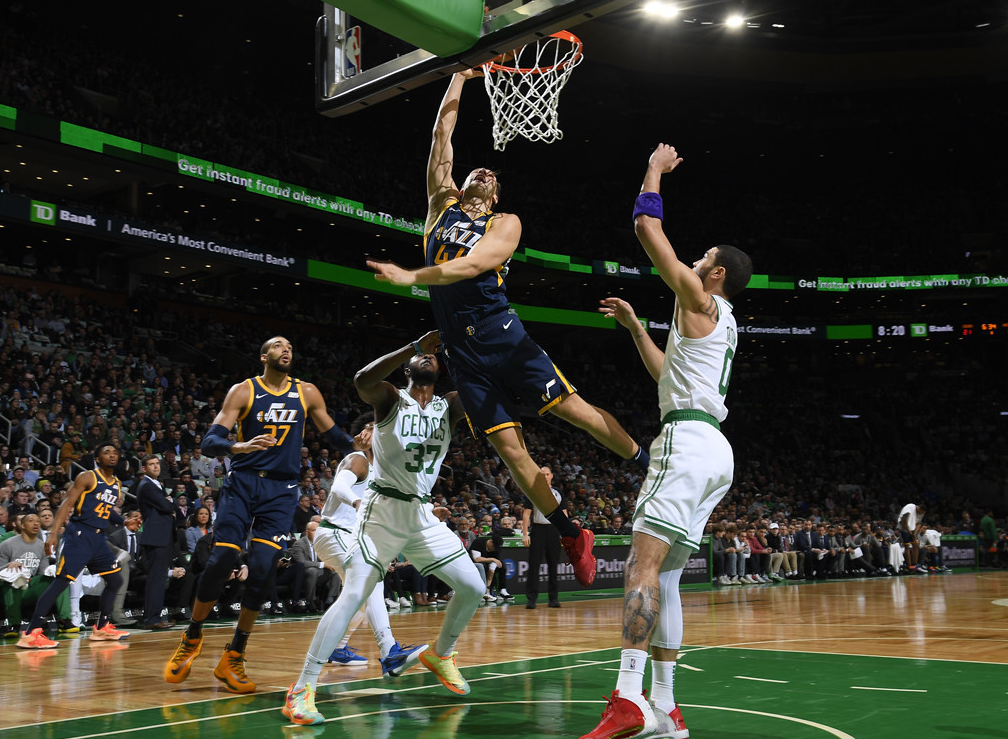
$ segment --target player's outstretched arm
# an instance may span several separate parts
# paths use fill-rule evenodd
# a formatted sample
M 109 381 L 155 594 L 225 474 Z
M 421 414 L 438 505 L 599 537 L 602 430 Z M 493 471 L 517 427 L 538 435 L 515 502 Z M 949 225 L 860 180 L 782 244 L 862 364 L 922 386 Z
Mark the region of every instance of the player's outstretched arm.
M 418 340 L 374 360 L 355 374 L 354 385 L 363 401 L 374 407 L 376 424 L 385 419 L 398 401 L 399 393 L 395 386 L 385 380 L 386 377 L 416 354 L 435 354 L 441 345 L 438 331 L 430 331 Z
M 680 261 L 662 228 L 663 206 L 660 194 L 660 183 L 662 175 L 671 172 L 683 161 L 674 148 L 660 143 L 650 157 L 640 193 L 635 204 L 634 213 L 635 233 L 662 278 L 675 293 L 681 308 L 693 312 L 700 312 L 709 299 L 704 291 L 702 280 L 688 265 Z
M 401 286 L 420 285 L 446 285 L 472 278 L 501 266 L 510 259 L 520 242 L 521 226 L 520 220 L 515 214 L 497 214 L 485 234 L 467 255 L 438 264 L 413 270 L 405 269 L 393 263 L 368 260 L 367 265 L 376 272 L 376 279 Z
M 476 74 L 471 70 L 454 74 L 439 107 L 432 135 L 432 144 L 427 169 L 427 189 L 429 205 L 425 233 L 433 226 L 433 220 L 442 209 L 449 198 L 458 196 L 459 190 L 452 178 L 453 158 L 452 137 L 457 121 L 461 92 L 465 81 Z
M 608 317 L 612 317 L 630 332 L 636 347 L 648 372 L 656 382 L 660 379 L 660 375 L 664 360 L 664 353 L 654 342 L 641 324 L 632 307 L 628 302 L 616 297 L 608 297 L 600 301 L 601 305 L 598 310 Z

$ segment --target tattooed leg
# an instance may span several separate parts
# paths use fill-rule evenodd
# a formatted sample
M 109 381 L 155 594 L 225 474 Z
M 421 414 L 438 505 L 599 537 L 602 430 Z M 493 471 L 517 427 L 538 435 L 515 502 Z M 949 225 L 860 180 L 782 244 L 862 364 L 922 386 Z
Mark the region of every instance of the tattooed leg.
M 633 542 L 627 560 L 625 572 L 625 593 L 622 635 L 622 648 L 627 649 L 636 649 L 647 651 L 659 614 L 661 599 L 659 583 L 659 570 L 669 550 L 668 544 L 649 535 L 638 532 L 633 535 Z

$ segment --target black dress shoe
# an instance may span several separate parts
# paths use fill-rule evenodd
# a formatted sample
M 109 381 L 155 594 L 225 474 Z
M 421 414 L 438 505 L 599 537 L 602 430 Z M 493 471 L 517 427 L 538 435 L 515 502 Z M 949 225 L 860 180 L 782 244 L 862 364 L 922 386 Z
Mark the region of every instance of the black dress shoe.
M 149 624 L 144 624 L 145 629 L 158 631 L 170 629 L 175 626 L 175 622 L 171 620 L 163 620 Z
M 560 608 L 561 606 L 560 602 L 557 600 L 550 600 L 548 604 L 549 609 L 550 608 Z
M 187 622 L 191 620 L 191 616 L 188 609 L 183 608 L 178 610 L 171 614 L 171 619 L 178 623 Z
M 529 600 L 526 605 L 526 609 L 535 609 L 536 607 L 536 601 L 534 600 Z

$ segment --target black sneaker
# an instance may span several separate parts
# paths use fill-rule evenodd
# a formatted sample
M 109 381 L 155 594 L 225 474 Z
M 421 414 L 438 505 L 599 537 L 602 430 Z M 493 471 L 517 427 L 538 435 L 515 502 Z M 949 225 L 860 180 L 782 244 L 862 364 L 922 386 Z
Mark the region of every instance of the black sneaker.
M 59 634 L 80 633 L 80 628 L 69 619 L 58 619 L 57 624 L 57 629 Z

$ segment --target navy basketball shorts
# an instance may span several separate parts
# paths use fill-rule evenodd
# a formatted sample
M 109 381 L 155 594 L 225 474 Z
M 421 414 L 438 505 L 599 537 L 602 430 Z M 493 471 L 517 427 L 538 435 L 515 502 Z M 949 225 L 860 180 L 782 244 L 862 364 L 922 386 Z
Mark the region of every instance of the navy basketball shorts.
M 55 575 L 65 577 L 70 580 L 75 580 L 86 565 L 92 574 L 101 576 L 120 571 L 120 567 L 103 531 L 69 522 L 62 539 L 62 547 Z
M 519 319 L 511 312 L 478 327 L 472 335 L 458 341 L 445 341 L 448 368 L 474 434 L 489 434 L 507 427 L 520 427 L 520 409 L 523 404 L 536 408 L 541 416 L 568 395 L 577 392 L 539 345 L 528 335 Z
M 253 542 L 259 541 L 278 549 L 282 549 L 281 538 L 290 532 L 299 494 L 296 480 L 277 480 L 259 476 L 255 471 L 232 470 L 222 486 L 214 528 L 215 543 L 243 550 L 250 533 Z

